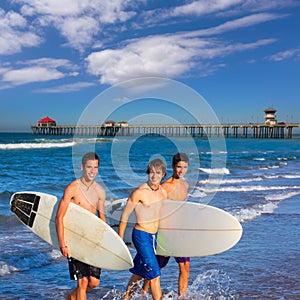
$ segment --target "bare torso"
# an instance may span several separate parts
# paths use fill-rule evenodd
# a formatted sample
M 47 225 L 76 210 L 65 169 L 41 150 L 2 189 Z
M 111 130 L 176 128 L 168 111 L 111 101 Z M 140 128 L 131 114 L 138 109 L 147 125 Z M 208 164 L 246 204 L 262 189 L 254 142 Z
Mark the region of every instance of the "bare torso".
M 132 195 L 134 201 L 138 201 L 135 207 L 136 223 L 135 228 L 141 230 L 151 233 L 157 233 L 158 227 L 161 205 L 162 207 L 162 202 L 166 197 L 166 193 L 161 187 L 156 191 L 151 190 L 146 184 L 142 184 Z
M 95 214 L 99 206 L 98 202 L 100 201 L 99 196 L 97 189 L 97 183 L 94 182 L 93 185 L 92 185 L 88 188 L 81 183 L 79 179 L 74 182 L 74 187 L 76 190 L 73 197 L 72 196 L 71 202 L 72 202 L 78 205 Z
M 181 179 L 174 179 L 173 177 L 169 177 L 162 185 L 163 187 L 167 192 L 167 198 L 170 200 L 177 200 L 182 201 L 186 200 L 188 192 L 188 184 L 185 180 Z

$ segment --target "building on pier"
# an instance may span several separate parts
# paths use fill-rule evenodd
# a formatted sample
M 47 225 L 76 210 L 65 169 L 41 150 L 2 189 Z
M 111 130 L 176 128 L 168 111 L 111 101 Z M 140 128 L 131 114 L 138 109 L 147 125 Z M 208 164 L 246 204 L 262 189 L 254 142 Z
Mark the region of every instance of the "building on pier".
M 44 135 L 57 135 L 88 136 L 110 137 L 119 136 L 139 136 L 143 135 L 148 136 L 192 136 L 205 139 L 222 137 L 227 138 L 254 138 L 287 139 L 291 139 L 293 128 L 300 128 L 300 124 L 287 124 L 283 122 L 277 122 L 276 115 L 276 109 L 270 107 L 265 110 L 265 122 L 261 124 L 250 123 L 242 124 L 179 124 L 161 125 L 157 124 L 147 125 L 131 125 L 124 121 L 116 122 L 112 120 L 107 120 L 103 125 L 74 125 L 70 126 L 62 125 L 58 126 L 55 121 L 47 117 L 38 121 L 38 126 L 31 126 L 31 130 L 33 134 Z
M 43 118 L 37 122 L 37 126 L 43 127 L 56 126 L 56 121 L 55 121 L 47 116 L 48 117 Z
M 264 110 L 265 114 L 265 125 L 268 125 L 273 126 L 277 124 L 277 121 L 275 113 L 276 113 L 276 109 L 275 109 L 271 107 Z

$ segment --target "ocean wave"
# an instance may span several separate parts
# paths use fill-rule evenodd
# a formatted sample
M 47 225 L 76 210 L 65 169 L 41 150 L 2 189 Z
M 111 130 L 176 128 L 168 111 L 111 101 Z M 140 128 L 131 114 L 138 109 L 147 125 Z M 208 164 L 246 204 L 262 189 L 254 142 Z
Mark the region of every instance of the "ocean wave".
M 75 145 L 77 143 L 73 142 L 62 142 L 64 143 L 59 142 L 53 143 L 54 142 L 50 143 L 18 143 L 4 144 L 0 144 L 0 150 L 6 150 L 25 149 L 43 149 L 56 148 L 71 147 Z
M 216 188 L 210 187 L 207 188 L 203 187 L 196 187 L 201 191 L 207 193 L 226 192 L 242 192 L 261 191 L 266 191 L 283 190 L 287 190 L 296 189 L 300 190 L 300 186 L 266 186 L 258 185 L 254 185 L 252 186 L 236 186 L 220 187 Z
M 0 261 L 0 276 L 4 276 L 18 271 L 18 268 L 17 268 L 6 263 L 7 262 Z
M 268 201 L 275 201 L 282 202 L 280 201 L 285 200 L 287 199 L 295 196 L 300 195 L 300 191 L 292 191 L 294 192 L 285 193 L 281 193 L 269 195 L 264 198 Z
M 269 166 L 262 166 L 257 169 L 261 170 L 274 169 L 280 168 L 280 165 L 272 165 L 274 166 L 271 165 Z
M 264 179 L 261 177 L 252 177 L 254 178 L 250 178 L 242 179 L 241 178 L 235 179 L 229 179 L 223 180 L 211 179 L 207 179 L 198 181 L 199 184 L 218 184 L 222 185 L 227 184 L 236 184 L 250 182 L 254 182 L 261 181 Z
M 49 251 L 51 252 L 47 252 L 37 253 L 38 254 L 28 256 L 20 255 L 12 260 L 12 262 L 8 262 L 0 261 L 0 276 L 4 276 L 10 274 L 14 272 L 24 271 L 28 270 L 32 268 L 39 268 L 46 265 L 51 264 L 53 260 L 59 259 L 62 256 L 58 250 L 53 249 Z
M 283 192 L 265 196 L 265 202 L 263 203 L 255 204 L 249 207 L 243 208 L 234 208 L 229 211 L 238 221 L 242 223 L 251 221 L 264 214 L 272 214 L 278 207 L 280 203 L 284 200 L 291 198 L 295 196 L 300 195 L 300 189 L 299 191 Z
M 280 161 L 283 160 L 295 160 L 298 158 L 294 157 L 281 157 L 283 158 L 280 157 L 276 159 Z
M 288 174 L 284 175 L 280 174 L 281 175 L 264 175 L 264 178 L 269 179 L 277 179 L 281 178 L 290 179 L 298 179 L 300 178 L 300 174 L 286 175 Z
M 192 193 L 188 195 L 188 197 L 195 198 L 204 198 L 208 195 L 204 192 L 199 190 L 200 189 L 195 189 Z
M 205 173 L 212 174 L 221 174 L 219 175 L 226 174 L 230 174 L 230 173 L 229 169 L 225 168 L 199 168 L 199 170 Z
M 271 214 L 278 208 L 278 204 L 273 202 L 266 202 L 268 203 L 261 204 L 248 208 L 243 208 L 234 210 L 230 212 L 238 221 L 242 223 L 251 221 L 256 218 L 262 215 L 263 214 Z

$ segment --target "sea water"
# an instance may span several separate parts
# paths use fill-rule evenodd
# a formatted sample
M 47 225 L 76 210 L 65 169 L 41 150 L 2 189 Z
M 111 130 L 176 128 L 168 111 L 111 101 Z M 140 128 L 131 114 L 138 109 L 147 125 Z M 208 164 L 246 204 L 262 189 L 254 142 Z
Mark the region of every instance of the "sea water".
M 192 258 L 188 291 L 188 299 L 300 299 L 300 217 L 300 139 L 284 140 L 228 139 L 216 147 L 215 142 L 188 137 L 169 138 L 156 136 L 140 137 L 122 137 L 108 138 L 82 137 L 75 139 L 68 136 L 36 136 L 29 133 L 0 133 L 0 299 L 61 299 L 76 286 L 76 282 L 69 280 L 67 261 L 59 252 L 40 239 L 18 221 L 10 210 L 9 201 L 12 194 L 18 191 L 36 191 L 50 193 L 60 198 L 65 187 L 80 174 L 80 159 L 85 150 L 94 149 L 99 155 L 101 160 L 97 181 L 104 186 L 107 192 L 107 202 L 128 196 L 135 187 L 147 179 L 145 171 L 149 159 L 158 156 L 166 160 L 168 177 L 172 174 L 171 165 L 172 156 L 178 151 L 185 151 L 190 156 L 190 166 L 186 179 L 190 184 L 189 201 L 204 203 L 218 207 L 232 214 L 242 223 L 243 235 L 240 241 L 231 249 L 218 255 Z M 116 271 L 102 270 L 100 286 L 88 294 L 88 299 L 121 299 L 131 274 L 127 271 Z M 178 266 L 172 258 L 167 267 L 162 270 L 161 283 L 163 291 L 163 299 L 177 299 L 177 288 Z M 151 299 L 150 295 L 146 298 L 136 294 L 133 299 Z

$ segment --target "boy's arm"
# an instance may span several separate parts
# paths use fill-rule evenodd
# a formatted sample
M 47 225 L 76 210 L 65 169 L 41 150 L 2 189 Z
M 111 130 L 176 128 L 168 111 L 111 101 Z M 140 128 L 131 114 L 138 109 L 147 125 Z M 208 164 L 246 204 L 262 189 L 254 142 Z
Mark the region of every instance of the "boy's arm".
M 118 233 L 121 238 L 123 239 L 124 237 L 124 235 L 127 224 L 128 219 L 131 213 L 132 213 L 139 201 L 138 199 L 139 199 L 137 195 L 138 194 L 137 191 L 134 191 L 130 197 L 128 199 L 125 207 L 122 213 L 121 219 L 120 220 Z
M 60 249 L 62 254 L 67 257 L 70 257 L 70 253 L 65 243 L 64 232 L 64 224 L 63 220 L 73 196 L 73 189 L 72 185 L 70 185 L 65 189 L 64 194 L 60 202 L 56 216 L 56 228 L 59 244 Z

